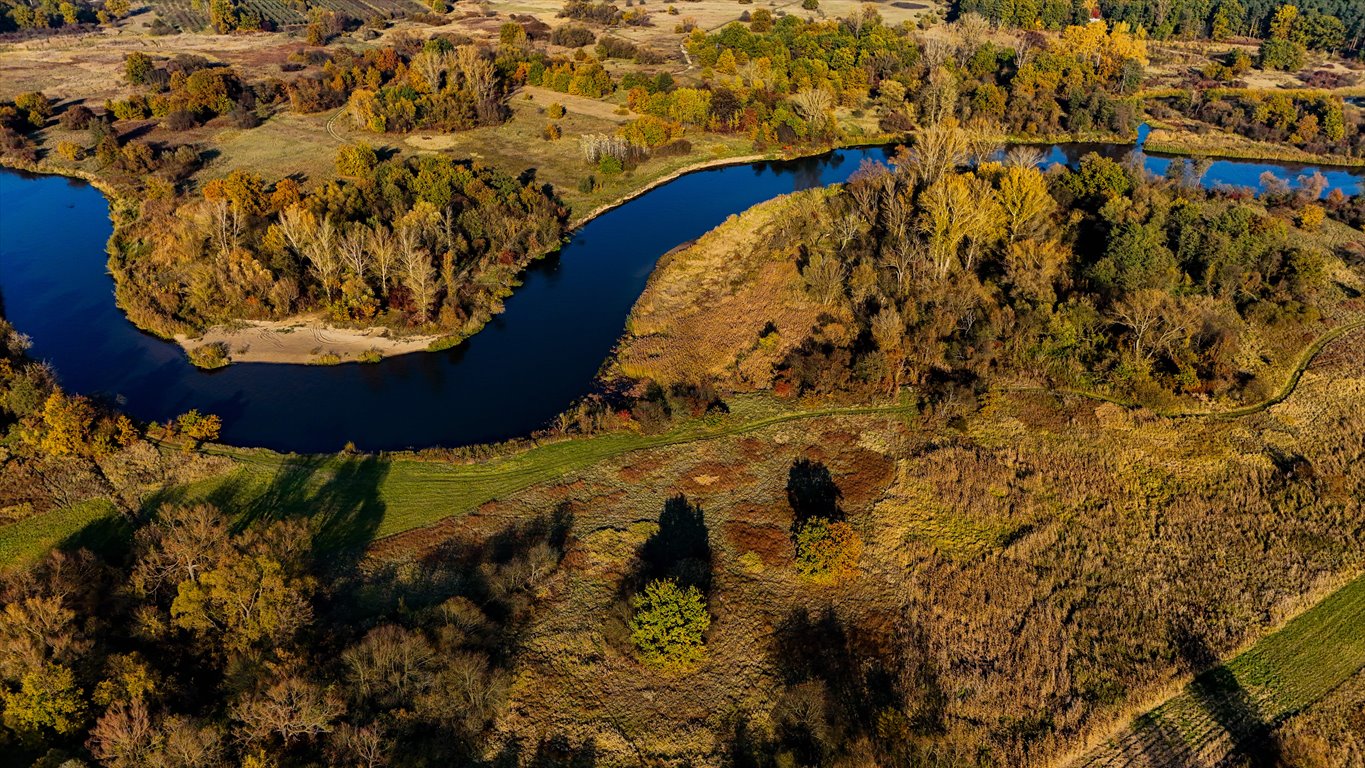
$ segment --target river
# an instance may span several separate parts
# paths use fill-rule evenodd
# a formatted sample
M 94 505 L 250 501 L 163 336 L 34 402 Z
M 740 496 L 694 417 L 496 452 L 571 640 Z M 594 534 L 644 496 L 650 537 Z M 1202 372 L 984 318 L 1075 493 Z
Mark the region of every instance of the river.
M 396 357 L 374 364 L 323 366 L 237 363 L 216 371 L 202 371 L 190 365 L 179 346 L 137 331 L 116 307 L 104 249 L 111 232 L 106 200 L 88 184 L 57 177 L 0 172 L 0 301 L 5 317 L 34 342 L 30 353 L 51 363 L 69 391 L 109 398 L 137 419 L 166 420 L 193 407 L 223 417 L 223 442 L 298 452 L 334 451 L 350 440 L 363 450 L 386 450 L 489 442 L 524 435 L 540 427 L 589 390 L 659 256 L 717 226 L 728 216 L 781 194 L 845 180 L 866 159 L 885 161 L 887 148 L 859 148 L 788 162 L 763 162 L 698 171 L 662 185 L 590 221 L 556 254 L 534 265 L 500 314 L 480 333 L 453 350 Z M 1219 160 L 1210 167 L 1203 183 L 1256 187 L 1266 171 L 1288 181 L 1317 169 L 1289 164 Z M 1058 145 L 1046 149 L 1046 163 L 1076 163 L 1083 153 L 1096 150 L 1118 157 L 1130 153 L 1132 146 Z M 1351 194 L 1360 191 L 1365 172 L 1323 168 L 1330 184 Z M 1163 174 L 1171 159 L 1143 155 L 1150 172 Z

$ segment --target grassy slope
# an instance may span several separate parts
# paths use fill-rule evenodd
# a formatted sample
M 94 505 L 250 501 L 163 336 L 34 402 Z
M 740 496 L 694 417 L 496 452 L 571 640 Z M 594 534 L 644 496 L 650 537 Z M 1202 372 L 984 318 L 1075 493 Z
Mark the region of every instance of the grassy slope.
M 1324 696 L 1365 667 L 1365 576 L 1360 576 L 1226 664 L 1202 673 L 1177 696 L 1139 718 L 1128 728 L 1074 765 L 1090 767 L 1135 765 L 1174 766 L 1217 764 L 1231 753 L 1257 754 L 1268 728 Z

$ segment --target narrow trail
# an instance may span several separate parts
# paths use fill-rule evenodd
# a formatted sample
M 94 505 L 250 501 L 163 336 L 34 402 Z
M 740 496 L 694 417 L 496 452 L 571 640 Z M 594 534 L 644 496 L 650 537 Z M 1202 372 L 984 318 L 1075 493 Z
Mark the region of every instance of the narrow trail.
M 342 117 L 347 111 L 347 107 L 343 106 L 334 112 L 328 119 L 325 124 L 325 129 L 327 133 L 331 138 L 339 143 L 346 143 L 345 139 L 337 133 L 335 125 L 336 121 Z

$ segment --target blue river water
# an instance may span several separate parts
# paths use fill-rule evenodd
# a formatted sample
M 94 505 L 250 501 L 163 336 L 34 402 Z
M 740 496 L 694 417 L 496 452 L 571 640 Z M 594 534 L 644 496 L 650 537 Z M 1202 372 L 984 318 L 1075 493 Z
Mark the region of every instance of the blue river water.
M 30 353 L 51 363 L 67 390 L 111 399 L 131 415 L 146 420 L 165 420 L 192 408 L 222 416 L 224 442 L 298 452 L 333 451 L 352 440 L 361 450 L 387 450 L 496 441 L 531 433 L 592 388 L 596 373 L 622 331 L 625 319 L 661 254 L 710 230 L 730 216 L 783 193 L 844 181 L 866 159 L 885 161 L 889 148 L 844 149 L 818 157 L 786 162 L 762 162 L 694 172 L 659 187 L 597 218 L 578 230 L 558 253 L 534 265 L 500 314 L 479 334 L 453 350 L 397 356 L 379 363 L 326 366 L 237 363 L 209 373 L 192 367 L 178 346 L 137 331 L 116 307 L 104 249 L 112 229 L 103 195 L 83 182 L 0 171 L 0 312 L 34 342 Z M 1319 169 L 1278 163 L 1216 161 L 1204 176 L 1204 184 L 1255 187 L 1266 170 L 1287 181 Z M 1132 146 L 1058 145 L 1046 149 L 1046 163 L 1075 164 L 1085 152 L 1098 151 L 1121 158 Z M 1365 172 L 1322 168 L 1330 186 L 1358 194 Z M 1143 156 L 1149 171 L 1164 174 L 1170 158 Z

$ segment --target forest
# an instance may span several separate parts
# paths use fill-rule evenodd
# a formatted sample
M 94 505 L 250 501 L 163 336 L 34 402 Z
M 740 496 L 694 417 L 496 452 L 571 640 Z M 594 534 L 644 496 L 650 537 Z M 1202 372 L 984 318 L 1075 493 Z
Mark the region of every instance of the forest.
M 464 338 L 482 326 L 510 291 L 525 264 L 558 247 L 566 214 L 547 189 L 519 182 L 495 170 L 438 157 L 379 162 L 373 149 L 363 144 L 343 147 L 336 158 L 341 177 L 304 194 L 288 177 L 269 184 L 254 174 L 238 171 L 207 183 L 201 193 L 184 202 L 172 197 L 145 199 L 136 225 L 120 231 L 112 247 L 119 303 L 136 323 L 166 335 L 187 332 L 229 319 L 281 317 L 318 308 L 340 321 L 380 323 L 396 328 L 439 328 Z

